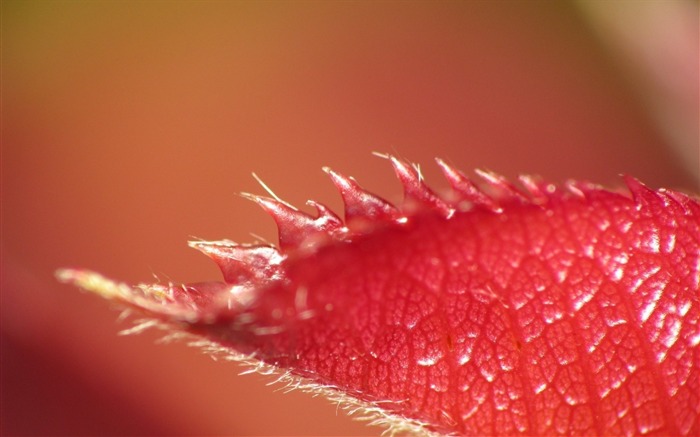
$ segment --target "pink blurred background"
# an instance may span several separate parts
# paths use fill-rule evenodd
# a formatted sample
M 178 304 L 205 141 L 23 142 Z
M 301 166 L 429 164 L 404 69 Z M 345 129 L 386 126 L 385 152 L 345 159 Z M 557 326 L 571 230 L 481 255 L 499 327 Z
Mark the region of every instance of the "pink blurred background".
M 382 430 L 353 421 L 326 400 L 298 393 L 283 394 L 263 376 L 238 376 L 241 366 L 214 360 L 182 344 L 156 345 L 158 332 L 126 337 L 116 335 L 131 324 L 117 321 L 118 311 L 99 299 L 58 283 L 52 274 L 59 267 L 85 267 L 131 283 L 161 279 L 186 282 L 219 279 L 215 265 L 185 245 L 193 237 L 253 242 L 252 232 L 275 242 L 275 226 L 255 205 L 235 195 L 240 191 L 263 192 L 250 174 L 253 170 L 280 196 L 297 206 L 316 198 L 342 213 L 342 203 L 320 168 L 324 165 L 357 178 L 364 186 L 392 200 L 400 201 L 400 187 L 386 162 L 370 155 L 372 151 L 391 152 L 419 163 L 430 185 L 446 187 L 432 160 L 436 155 L 467 171 L 480 166 L 513 177 L 519 173 L 536 173 L 558 183 L 573 177 L 618 186 L 620 173 L 631 173 L 653 187 L 665 186 L 697 191 L 700 171 L 697 144 L 697 20 L 657 27 L 626 22 L 634 38 L 615 36 L 604 9 L 566 2 L 41 2 L 3 1 L 2 12 L 2 435 L 378 435 Z M 624 42 L 660 39 L 668 33 L 692 36 L 686 46 L 664 37 L 675 50 L 655 49 L 666 70 L 646 75 L 650 68 Z M 658 115 L 661 101 L 666 114 L 675 110 L 691 121 L 671 128 Z M 668 1 L 683 11 L 698 4 Z M 669 90 L 663 83 L 675 83 L 680 91 Z

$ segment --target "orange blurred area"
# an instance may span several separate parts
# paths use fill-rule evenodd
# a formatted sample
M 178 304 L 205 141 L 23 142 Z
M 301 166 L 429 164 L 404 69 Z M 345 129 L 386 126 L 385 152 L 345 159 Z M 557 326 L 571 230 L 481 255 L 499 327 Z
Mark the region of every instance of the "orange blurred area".
M 630 173 L 650 185 L 691 189 L 698 179 L 673 153 L 633 88 L 572 4 L 563 2 L 125 2 L 4 1 L 2 9 L 2 435 L 377 435 L 383 430 L 353 421 L 328 401 L 266 385 L 270 377 L 237 375 L 245 369 L 233 363 L 218 362 L 183 344 L 156 345 L 157 331 L 123 338 L 116 333 L 131 326 L 109 304 L 56 282 L 53 271 L 61 267 L 85 267 L 131 283 L 161 281 L 188 282 L 220 279 L 214 264 L 185 245 L 192 237 L 252 242 L 251 233 L 276 241 L 273 222 L 236 192 L 263 192 L 251 176 L 253 170 L 280 196 L 298 206 L 313 197 L 342 213 L 341 200 L 320 168 L 325 165 L 354 177 L 367 188 L 397 202 L 402 192 L 387 162 L 371 155 L 371 151 L 390 152 L 418 163 L 431 186 L 446 187 L 432 159 L 437 156 L 462 169 L 488 168 L 512 177 L 520 173 L 538 174 L 557 183 L 573 177 L 611 185 L 620 184 L 619 173 Z

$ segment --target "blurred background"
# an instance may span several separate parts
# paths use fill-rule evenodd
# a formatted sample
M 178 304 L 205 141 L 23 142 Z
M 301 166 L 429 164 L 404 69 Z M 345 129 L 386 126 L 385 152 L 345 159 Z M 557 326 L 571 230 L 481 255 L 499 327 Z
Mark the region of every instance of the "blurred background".
M 250 174 L 254 170 L 280 197 L 299 206 L 312 197 L 342 212 L 341 200 L 320 168 L 325 165 L 356 178 L 367 188 L 397 202 L 402 192 L 387 162 L 371 155 L 371 151 L 390 152 L 418 163 L 431 186 L 445 188 L 432 159 L 438 156 L 466 171 L 485 167 L 514 178 L 519 173 L 538 174 L 557 183 L 573 177 L 617 187 L 620 173 L 630 173 L 651 186 L 699 192 L 698 103 L 698 2 L 688 0 L 624 1 L 379 2 L 5 1 L 2 5 L 2 435 L 377 435 L 383 430 L 353 421 L 326 400 L 298 393 L 283 394 L 260 375 L 238 376 L 239 365 L 216 361 L 182 344 L 157 345 L 158 332 L 124 337 L 116 333 L 131 326 L 110 304 L 57 282 L 52 274 L 59 267 L 85 267 L 128 282 L 219 280 L 215 264 L 185 245 L 192 237 L 254 242 L 251 232 L 276 242 L 273 222 L 237 192 L 263 192 Z

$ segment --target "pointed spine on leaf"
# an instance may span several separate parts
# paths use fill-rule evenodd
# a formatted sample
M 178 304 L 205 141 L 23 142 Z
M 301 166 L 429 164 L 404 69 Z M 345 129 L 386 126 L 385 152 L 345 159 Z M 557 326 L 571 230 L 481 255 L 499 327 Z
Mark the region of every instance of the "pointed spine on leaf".
M 387 155 L 394 169 L 396 175 L 404 188 L 404 206 L 407 207 L 409 213 L 414 212 L 413 209 L 420 211 L 427 209 L 435 211 L 446 217 L 452 216 L 453 209 L 442 199 L 431 190 L 424 182 L 418 170 L 413 166 L 391 155 Z
M 573 180 L 568 180 L 565 182 L 565 186 L 568 192 L 581 199 L 589 199 L 595 192 L 599 192 L 603 189 L 601 186 L 587 181 Z
M 254 283 L 259 284 L 279 277 L 281 273 L 280 266 L 285 257 L 274 247 L 261 245 L 239 245 L 227 240 L 221 241 L 189 241 L 189 246 L 202 252 L 216 262 L 222 272 L 225 282 L 233 284 Z
M 543 205 L 549 202 L 549 201 L 556 192 L 556 188 L 554 184 L 547 183 L 537 176 L 527 175 L 520 175 L 519 180 L 521 184 L 525 189 L 534 204 Z
M 240 193 L 243 197 L 253 201 L 262 207 L 267 213 L 271 215 L 276 223 L 278 230 L 280 248 L 284 251 L 302 247 L 305 242 L 312 237 L 329 235 L 329 229 L 333 229 L 335 221 L 327 214 L 323 214 L 328 208 L 319 209 L 320 216 L 315 218 L 310 215 L 298 210 L 285 202 L 270 198 L 246 193 Z M 338 217 L 333 214 L 334 219 Z
M 487 170 L 475 169 L 475 173 L 487 182 L 486 187 L 490 191 L 492 192 L 491 196 L 501 202 L 506 203 L 514 202 L 525 203 L 529 203 L 527 197 L 511 183 L 508 179 L 501 175 L 492 171 Z
M 344 222 L 329 208 L 323 204 L 309 199 L 306 204 L 313 207 L 317 210 L 318 215 L 314 220 L 318 231 L 323 232 L 340 240 L 344 232 Z
M 697 202 L 693 202 L 689 197 L 679 192 L 674 191 L 661 188 L 658 193 L 665 207 L 671 210 L 675 213 L 686 215 L 697 215 L 700 208 Z
M 628 175 L 623 175 L 623 180 L 628 188 L 634 202 L 641 208 L 645 208 L 645 209 L 662 207 L 663 201 L 661 196 L 643 184 L 637 179 Z
M 684 193 L 676 191 L 666 190 L 661 190 L 665 195 L 672 198 L 685 209 L 687 215 L 700 216 L 700 202 L 695 200 L 690 196 Z
M 436 159 L 436 161 L 454 192 L 457 194 L 459 202 L 467 202 L 475 206 L 494 212 L 501 212 L 502 208 L 490 197 L 487 195 L 466 176 L 462 173 L 440 159 Z
M 345 176 L 332 170 L 324 166 L 323 171 L 327 173 L 342 196 L 345 212 L 345 221 L 349 223 L 357 219 L 372 221 L 384 221 L 388 222 L 396 220 L 400 217 L 400 213 L 392 204 L 378 196 L 367 191 L 358 184 L 353 178 Z

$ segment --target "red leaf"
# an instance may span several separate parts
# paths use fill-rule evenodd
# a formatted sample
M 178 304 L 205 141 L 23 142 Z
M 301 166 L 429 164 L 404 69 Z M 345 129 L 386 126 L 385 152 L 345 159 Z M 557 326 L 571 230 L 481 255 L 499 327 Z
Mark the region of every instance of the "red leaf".
M 440 197 L 427 187 L 414 167 L 388 156 L 405 190 L 405 201 L 400 209 L 361 188 L 355 181 L 327 169 L 346 206 L 345 222 L 321 204 L 311 202 L 319 212 L 314 218 L 277 199 L 247 195 L 276 219 L 281 248 L 240 245 L 227 241 L 190 243 L 220 265 L 225 282 L 174 286 L 154 285 L 131 287 L 114 283 L 92 272 L 61 270 L 60 278 L 121 301 L 178 330 L 202 336 L 210 345 L 238 358 L 289 371 L 294 382 L 326 392 L 351 396 L 367 415 L 384 420 L 395 430 L 420 430 L 448 434 L 698 434 L 700 406 L 700 202 L 674 191 L 652 191 L 631 177 L 625 179 L 632 197 L 583 183 L 570 183 L 563 191 L 531 177 L 522 178 L 523 192 L 495 173 L 481 172 L 482 188 L 451 167 L 438 160 L 454 192 Z

